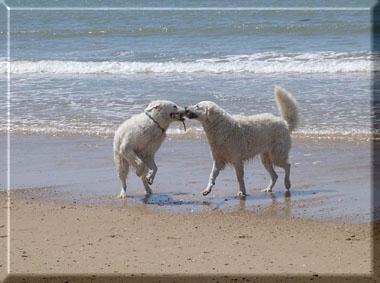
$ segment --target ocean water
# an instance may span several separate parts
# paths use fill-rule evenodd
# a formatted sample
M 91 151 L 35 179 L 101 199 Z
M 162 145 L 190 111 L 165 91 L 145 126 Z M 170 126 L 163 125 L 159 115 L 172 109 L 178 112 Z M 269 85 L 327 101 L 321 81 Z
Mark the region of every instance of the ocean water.
M 371 50 L 371 10 L 328 11 L 308 10 L 286 11 L 281 10 L 197 11 L 186 10 L 182 11 L 63 11 L 13 10 L 11 14 L 10 26 L 11 80 L 11 131 L 16 133 L 59 135 L 90 135 L 111 136 L 120 123 L 134 114 L 141 112 L 151 100 L 168 99 L 183 105 L 193 104 L 202 100 L 213 100 L 231 113 L 248 115 L 265 112 L 277 113 L 273 92 L 274 85 L 281 85 L 294 94 L 301 107 L 301 126 L 294 134 L 307 138 L 351 139 L 368 140 L 371 134 L 371 84 L 372 72 L 377 65 Z M 189 130 L 185 134 L 180 124 L 174 124 L 169 131 L 170 135 L 188 138 L 197 137 L 203 133 L 199 123 L 187 121 Z M 4 52 L 0 64 L 0 84 L 6 84 L 7 64 Z M 6 25 L 3 17 L 0 28 L 0 39 L 3 43 L 6 38 Z M 0 113 L 6 113 L 7 101 L 3 98 L 0 102 Z M 273 6 L 286 6 L 287 1 L 272 1 Z M 7 127 L 6 122 L 3 118 L 0 125 L 0 131 L 5 132 Z M 236 6 L 245 6 L 247 2 L 236 2 Z M 212 0 L 200 3 L 212 5 Z M 37 1 L 31 1 L 31 6 L 36 5 Z M 258 0 L 257 6 L 265 5 Z

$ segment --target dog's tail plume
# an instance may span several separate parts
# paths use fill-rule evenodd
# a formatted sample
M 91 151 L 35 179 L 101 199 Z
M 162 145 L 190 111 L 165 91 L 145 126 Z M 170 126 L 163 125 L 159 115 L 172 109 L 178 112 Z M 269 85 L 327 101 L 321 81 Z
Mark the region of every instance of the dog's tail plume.
M 289 130 L 292 131 L 298 126 L 299 118 L 299 109 L 297 101 L 295 100 L 293 96 L 284 89 L 278 86 L 275 86 L 274 91 L 278 108 L 280 112 L 282 117 L 288 124 Z

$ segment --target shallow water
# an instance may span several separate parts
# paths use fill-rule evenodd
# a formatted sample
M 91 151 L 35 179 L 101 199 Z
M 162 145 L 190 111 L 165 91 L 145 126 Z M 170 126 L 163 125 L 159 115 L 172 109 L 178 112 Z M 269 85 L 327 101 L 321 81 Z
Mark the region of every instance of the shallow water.
M 142 205 L 147 209 L 158 209 L 175 213 L 201 213 L 214 210 L 229 211 L 239 211 L 244 210 L 259 214 L 268 214 L 283 217 L 296 217 L 349 222 L 369 222 L 371 218 L 371 152 L 369 143 L 318 142 L 310 143 L 295 141 L 290 158 L 292 166 L 291 173 L 292 187 L 288 195 L 283 185 L 283 172 L 278 167 L 279 178 L 272 194 L 262 193 L 261 189 L 266 187 L 269 177 L 258 159 L 246 165 L 245 178 L 248 195 L 244 201 L 236 196 L 238 188 L 234 170 L 229 167 L 222 171 L 211 194 L 205 198 L 200 193 L 206 185 L 212 162 L 207 143 L 201 140 L 180 140 L 166 141 L 157 154 L 156 162 L 159 168 L 156 179 L 152 187 L 153 195 L 147 197 L 140 179 L 136 177 L 134 171 L 129 174 L 126 201 L 116 198 L 121 188 L 112 161 L 112 140 L 86 137 L 74 137 L 16 136 L 12 138 L 11 169 L 11 189 L 26 189 L 23 194 L 42 200 L 70 202 L 90 205 L 107 205 L 123 207 Z M 5 175 L 6 165 L 2 164 L 0 172 Z M 0 142 L 5 143 L 4 136 Z
M 100 77 L 89 75 L 79 77 L 54 75 L 47 78 L 40 75 L 31 77 L 17 76 L 12 79 L 11 112 L 12 121 L 11 128 L 16 133 L 41 133 L 51 135 L 67 135 L 76 134 L 112 136 L 118 125 L 133 114 L 140 113 L 151 100 L 160 99 L 169 99 L 181 105 L 194 104 L 202 100 L 215 101 L 231 113 L 249 115 L 267 112 L 278 114 L 273 93 L 274 84 L 283 86 L 297 98 L 301 109 L 301 124 L 296 134 L 303 136 L 320 137 L 335 137 L 367 139 L 371 136 L 371 114 L 370 75 L 365 73 L 340 75 L 305 74 L 301 76 L 290 74 L 283 74 L 275 78 L 271 75 L 258 75 L 254 76 L 229 74 L 219 75 L 170 75 L 166 76 L 136 75 L 119 77 L 109 76 Z M 202 132 L 200 124 L 187 120 L 189 130 L 187 136 L 199 137 Z M 174 123 L 169 130 L 170 135 L 185 135 L 180 123 Z M 5 119 L 0 129 L 6 131 Z M 5 112 L 5 101 L 0 107 Z
M 68 11 L 35 11 L 13 11 L 11 17 L 11 130 L 16 133 L 41 133 L 49 135 L 95 135 L 110 136 L 118 125 L 125 119 L 143 110 L 150 100 L 169 99 L 185 106 L 203 100 L 213 100 L 234 114 L 253 114 L 265 112 L 277 113 L 272 92 L 274 85 L 280 85 L 291 91 L 301 104 L 302 122 L 298 135 L 314 138 L 370 139 L 371 131 L 371 74 L 375 59 L 371 51 L 371 19 L 369 10 L 323 11 L 300 10 L 296 11 Z M 291 6 L 296 4 L 290 1 L 257 1 L 256 6 Z M 5 84 L 7 67 L 5 58 L 0 58 L 0 84 Z M 199 137 L 200 125 L 190 124 L 190 137 Z M 183 135 L 179 125 L 173 125 L 170 134 Z M 5 98 L 0 101 L 0 113 L 6 113 L 7 102 Z M 5 21 L 0 26 L 0 41 L 5 41 Z M 235 2 L 227 6 L 246 6 L 247 2 Z M 1 119 L 0 131 L 6 131 L 5 119 Z M 216 6 L 213 1 L 205 1 L 201 6 Z M 168 5 L 189 6 L 186 1 Z M 345 1 L 336 6 L 358 5 Z M 78 5 L 67 1 L 65 5 Z M 38 5 L 33 0 L 28 5 Z M 333 5 L 326 2 L 320 5 Z

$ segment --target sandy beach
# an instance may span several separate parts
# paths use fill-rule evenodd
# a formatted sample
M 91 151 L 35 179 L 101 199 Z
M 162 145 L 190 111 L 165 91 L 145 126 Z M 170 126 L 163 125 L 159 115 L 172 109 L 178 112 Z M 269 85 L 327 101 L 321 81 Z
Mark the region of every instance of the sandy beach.
M 11 266 L 13 274 L 116 274 L 137 275 L 191 274 L 216 275 L 220 274 L 245 275 L 292 275 L 327 276 L 332 274 L 339 275 L 369 275 L 373 270 L 371 264 L 371 249 L 370 224 L 329 224 L 297 219 L 284 219 L 258 216 L 248 212 L 225 213 L 221 211 L 196 215 L 173 214 L 161 212 L 153 212 L 149 209 L 124 207 L 125 208 L 49 204 L 15 194 L 12 198 L 11 216 L 12 222 L 11 245 Z M 6 239 L 2 237 L 2 248 L 5 248 Z M 4 268 L 6 264 L 2 258 L 1 264 Z
M 11 273 L 25 276 L 29 274 L 82 274 L 145 276 L 181 275 L 232 276 L 267 279 L 271 276 L 305 276 L 312 279 L 333 276 L 355 276 L 366 281 L 373 271 L 371 226 L 370 217 L 370 153 L 368 144 L 321 142 L 309 143 L 295 140 L 291 158 L 294 165 L 292 173 L 293 187 L 288 196 L 280 181 L 273 195 L 259 192 L 268 180 L 258 160 L 247 166 L 246 175 L 249 196 L 243 201 L 236 197 L 237 186 L 232 169 L 223 171 L 212 195 L 206 199 L 199 193 L 207 180 L 211 161 L 205 141 L 167 140 L 156 157 L 159 170 L 156 182 L 153 187 L 154 194 L 149 198 L 144 197 L 142 186 L 137 178 L 131 174 L 127 200 L 116 199 L 119 189 L 112 162 L 112 141 L 106 138 L 78 137 L 13 136 L 12 140 L 11 241 Z M 0 225 L 2 250 L 6 251 L 7 236 L 6 217 L 6 191 L 1 192 L 2 216 Z M 4 251 L 0 260 L 0 267 L 4 278 L 7 264 Z M 168 151 L 172 160 L 165 158 Z M 0 171 L 5 174 L 5 163 Z M 348 160 L 356 160 L 355 165 Z
M 41 1 L 8 1 L 0 6 L 0 43 L 0 85 L 4 86 L 0 107 L 0 211 L 0 282 L 10 273 L 6 282 L 172 282 L 342 282 L 380 282 L 376 272 L 379 268 L 380 212 L 378 153 L 373 152 L 371 140 L 379 135 L 378 103 L 375 96 L 380 78 L 379 58 L 374 51 L 380 30 L 374 20 L 374 1 L 291 1 L 287 0 L 255 1 Z M 112 138 L 118 126 L 127 119 L 144 111 L 152 100 L 169 100 L 183 107 L 206 101 L 214 102 L 231 114 L 248 116 L 263 113 L 280 114 L 274 93 L 275 86 L 280 86 L 293 95 L 299 106 L 299 125 L 292 133 L 290 192 L 285 190 L 283 169 L 277 168 L 278 179 L 272 193 L 261 192 L 269 184 L 269 177 L 258 157 L 245 165 L 245 183 L 248 196 L 243 199 L 237 197 L 238 184 L 234 169 L 227 168 L 221 172 L 211 193 L 205 197 L 201 194 L 208 182 L 212 161 L 202 124 L 195 120 L 172 123 L 166 132 L 168 137 L 155 156 L 158 171 L 152 187 L 153 195 L 146 196 L 141 181 L 132 170 L 128 178 L 125 200 L 118 199 L 120 184 L 113 162 Z M 10 163 L 7 164 L 7 137 L 10 131 Z M 234 138 L 220 133 L 220 139 Z

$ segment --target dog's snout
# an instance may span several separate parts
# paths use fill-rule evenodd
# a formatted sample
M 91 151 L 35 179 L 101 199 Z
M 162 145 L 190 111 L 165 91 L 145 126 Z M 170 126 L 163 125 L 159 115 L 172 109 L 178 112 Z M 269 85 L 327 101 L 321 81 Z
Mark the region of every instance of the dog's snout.
M 198 115 L 186 107 L 185 108 L 185 116 L 190 119 L 198 118 Z

